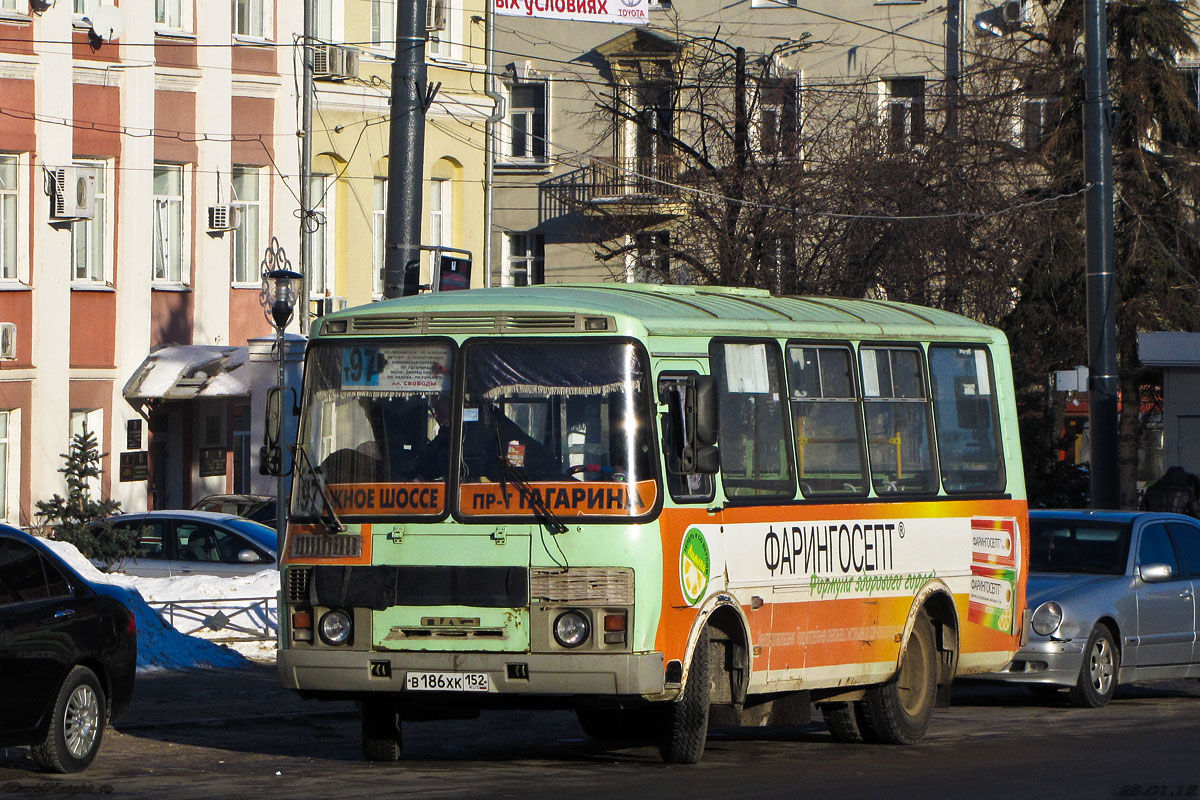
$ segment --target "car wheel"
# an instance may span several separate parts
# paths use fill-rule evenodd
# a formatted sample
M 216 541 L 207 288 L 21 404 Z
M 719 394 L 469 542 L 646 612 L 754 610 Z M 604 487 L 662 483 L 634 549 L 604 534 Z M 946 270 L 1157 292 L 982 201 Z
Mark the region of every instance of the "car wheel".
M 938 656 L 932 623 L 925 612 L 921 611 L 918 615 L 908 641 L 901 666 L 895 678 L 887 683 L 869 688 L 861 704 L 863 713 L 860 725 L 866 735 L 888 744 L 912 744 L 923 738 L 933 713 L 937 689 Z
M 1085 648 L 1084 658 L 1076 684 L 1070 690 L 1069 695 L 1072 706 L 1096 708 L 1106 705 L 1114 694 L 1118 679 L 1120 655 L 1115 645 L 1112 633 L 1106 625 L 1098 624 L 1092 631 Z
M 107 719 L 107 703 L 103 689 L 95 673 L 86 667 L 76 666 L 69 672 L 60 689 L 54 704 L 49 728 L 45 739 L 31 748 L 34 759 L 41 769 L 49 772 L 70 773 L 82 771 L 90 765 L 99 749 Z
M 667 763 L 692 764 L 699 762 L 704 750 L 707 733 L 711 689 L 710 674 L 709 634 L 706 627 L 696 644 L 686 684 L 679 698 L 666 706 L 660 731 L 659 748 L 662 759 Z

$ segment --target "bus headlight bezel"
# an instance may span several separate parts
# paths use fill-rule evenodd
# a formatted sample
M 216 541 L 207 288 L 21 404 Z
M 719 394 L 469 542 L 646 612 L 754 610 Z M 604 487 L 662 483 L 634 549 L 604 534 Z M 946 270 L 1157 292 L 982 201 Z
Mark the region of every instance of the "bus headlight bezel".
M 591 620 L 585 612 L 575 609 L 569 609 L 559 614 L 555 619 L 553 625 L 553 636 L 557 644 L 568 649 L 576 649 L 587 643 L 591 636 Z
M 331 609 L 322 615 L 318 627 L 318 631 L 323 642 L 331 646 L 339 646 L 347 644 L 353 639 L 353 618 L 350 612 L 343 609 Z

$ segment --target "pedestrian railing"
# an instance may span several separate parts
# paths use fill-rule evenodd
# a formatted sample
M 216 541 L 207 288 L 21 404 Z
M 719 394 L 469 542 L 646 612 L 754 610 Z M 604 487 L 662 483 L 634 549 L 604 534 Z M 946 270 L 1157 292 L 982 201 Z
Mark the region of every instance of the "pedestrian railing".
M 187 635 L 198 635 L 215 642 L 271 641 L 275 639 L 278 625 L 278 610 L 275 596 L 262 598 L 238 598 L 214 600 L 187 600 L 157 601 L 149 603 L 168 624 Z

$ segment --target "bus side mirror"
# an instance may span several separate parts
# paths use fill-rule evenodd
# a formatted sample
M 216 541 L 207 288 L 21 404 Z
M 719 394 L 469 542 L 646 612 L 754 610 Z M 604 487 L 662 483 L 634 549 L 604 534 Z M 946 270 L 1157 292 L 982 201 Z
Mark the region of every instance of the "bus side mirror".
M 285 414 L 293 414 L 296 403 L 295 389 L 289 387 L 273 387 L 267 390 L 264 443 L 260 450 L 260 473 L 277 477 L 291 474 L 291 463 L 285 463 L 285 448 L 282 441 L 285 429 Z

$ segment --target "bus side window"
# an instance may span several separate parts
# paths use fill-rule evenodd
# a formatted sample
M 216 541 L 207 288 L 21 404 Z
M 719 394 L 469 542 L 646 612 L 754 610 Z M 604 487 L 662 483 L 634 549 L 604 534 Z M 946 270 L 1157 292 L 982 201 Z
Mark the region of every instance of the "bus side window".
M 930 403 L 926 389 L 921 351 L 915 347 L 861 347 L 860 356 L 869 458 L 874 489 L 880 496 L 898 493 L 933 493 L 937 491 L 937 477 L 931 440 Z
M 801 491 L 805 497 L 865 495 L 867 490 L 866 459 L 862 439 L 861 407 L 859 403 L 853 366 L 853 353 L 847 345 L 792 345 L 788 346 L 786 360 L 790 390 L 792 421 Z
M 998 412 L 988 350 L 981 346 L 939 346 L 930 346 L 929 354 L 938 447 L 944 486 L 947 493 L 963 492 L 1000 491 L 1005 485 L 1005 473 L 999 434 Z

